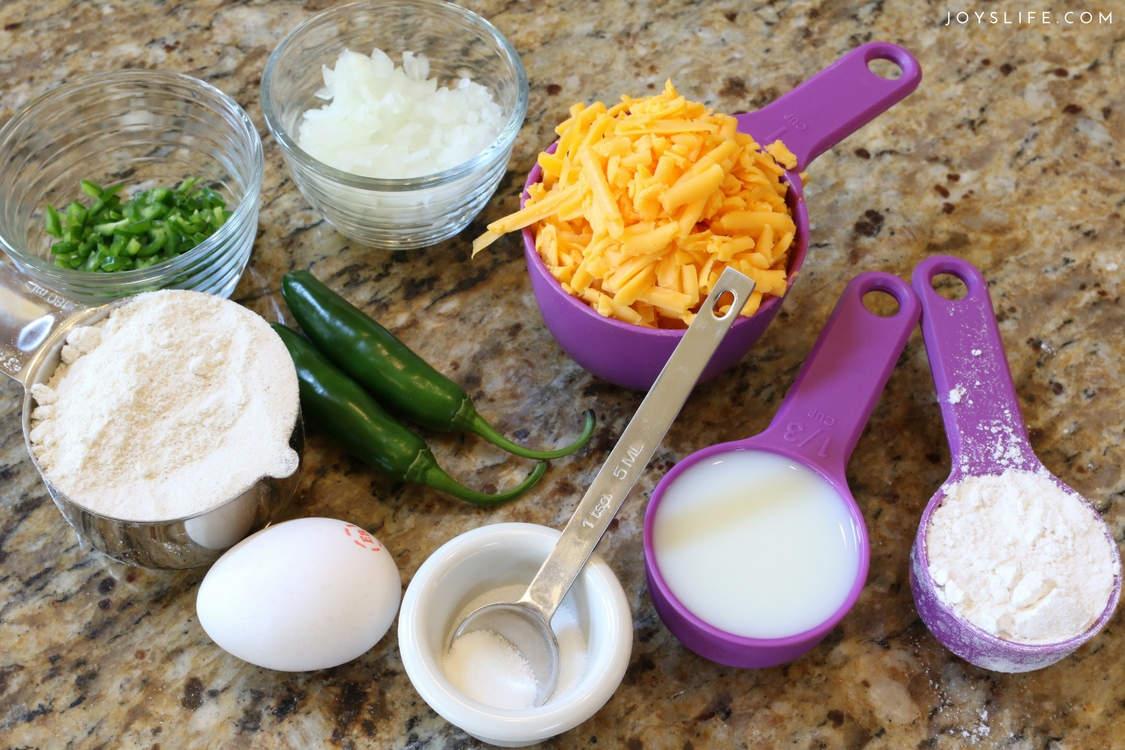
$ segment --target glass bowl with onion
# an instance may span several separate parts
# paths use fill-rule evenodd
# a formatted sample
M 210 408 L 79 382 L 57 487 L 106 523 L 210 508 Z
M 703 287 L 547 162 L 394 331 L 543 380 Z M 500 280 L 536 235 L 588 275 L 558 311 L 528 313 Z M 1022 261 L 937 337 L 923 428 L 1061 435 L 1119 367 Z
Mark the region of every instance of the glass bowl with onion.
M 528 85 L 524 67 L 511 43 L 489 22 L 465 8 L 436 0 L 363 0 L 327 9 L 298 25 L 270 55 L 261 82 L 261 107 L 269 128 L 280 146 L 291 176 L 305 199 L 343 235 L 362 244 L 394 250 L 427 247 L 459 233 L 484 207 L 502 178 L 527 109 Z M 345 122 L 358 118 L 373 136 L 344 135 Z
M 127 69 L 85 76 L 61 86 L 29 103 L 0 129 L 0 244 L 20 271 L 46 289 L 87 304 L 100 304 L 133 294 L 165 288 L 187 289 L 230 297 L 247 263 L 256 234 L 264 163 L 259 132 L 239 105 L 219 89 L 191 76 L 169 72 Z M 119 216 L 124 205 L 144 192 L 154 203 Z M 103 206 L 120 202 L 116 214 Z M 215 213 L 209 222 L 200 209 Z M 183 222 L 170 229 L 173 217 Z M 182 201 L 174 192 L 183 186 Z

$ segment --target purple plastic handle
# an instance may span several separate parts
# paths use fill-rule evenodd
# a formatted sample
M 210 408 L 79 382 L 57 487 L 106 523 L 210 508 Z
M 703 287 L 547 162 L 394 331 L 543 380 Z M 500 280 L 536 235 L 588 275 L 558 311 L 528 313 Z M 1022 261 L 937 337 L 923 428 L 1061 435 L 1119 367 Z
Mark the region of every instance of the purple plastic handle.
M 921 312 L 919 301 L 908 284 L 895 276 L 879 272 L 868 272 L 855 277 L 847 286 L 772 422 L 761 434 L 739 442 L 746 446 L 788 455 L 815 469 L 846 491 L 846 465 L 909 336 L 918 322 Z M 894 316 L 881 317 L 865 309 L 863 297 L 874 290 L 894 296 L 901 309 Z
M 899 278 L 879 271 L 858 275 L 846 288 L 770 426 L 756 437 L 705 447 L 682 460 L 657 484 L 646 512 L 644 527 L 645 568 L 650 597 L 659 616 L 676 638 L 695 653 L 723 665 L 746 668 L 764 668 L 791 661 L 814 647 L 843 618 L 859 598 L 866 579 L 870 552 L 865 522 L 847 484 L 844 467 L 920 315 L 920 304 L 910 286 Z M 668 486 L 688 468 L 717 454 L 748 448 L 776 453 L 806 465 L 826 478 L 844 500 L 851 517 L 860 562 L 855 580 L 843 603 L 831 617 L 812 629 L 783 638 L 765 639 L 742 637 L 721 630 L 701 620 L 675 597 L 656 565 L 653 535 L 657 509 Z M 887 293 L 896 298 L 900 308 L 895 315 L 883 318 L 865 309 L 862 298 L 873 290 Z
M 922 331 L 950 448 L 953 467 L 950 482 L 968 475 L 997 475 L 1012 467 L 1034 472 L 1041 464 L 1031 448 L 985 279 L 969 262 L 950 256 L 935 256 L 920 263 L 913 273 L 912 282 L 923 308 Z M 947 300 L 933 289 L 933 279 L 940 274 L 953 274 L 966 285 L 966 296 L 959 300 Z
M 860 46 L 814 76 L 759 110 L 738 115 L 739 130 L 749 133 L 764 146 L 780 138 L 797 158 L 799 172 L 819 156 L 915 90 L 921 81 L 922 73 L 919 63 L 906 49 L 887 42 L 874 42 Z M 902 70 L 902 76 L 896 79 L 885 79 L 870 70 L 869 63 L 875 59 L 890 60 Z

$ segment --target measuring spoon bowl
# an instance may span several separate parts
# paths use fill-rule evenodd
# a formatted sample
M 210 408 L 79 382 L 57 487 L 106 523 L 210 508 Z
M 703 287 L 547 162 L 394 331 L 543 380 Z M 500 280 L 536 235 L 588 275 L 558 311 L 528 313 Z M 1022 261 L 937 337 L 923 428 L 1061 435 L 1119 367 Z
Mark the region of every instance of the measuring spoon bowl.
M 800 174 L 815 158 L 916 90 L 923 74 L 917 60 L 904 48 L 883 41 L 862 45 L 757 112 L 736 115 L 740 131 L 748 133 L 763 147 L 780 138 L 797 158 L 797 166 L 784 175 L 788 186 L 786 201 L 796 227 L 786 279 L 787 292 L 796 281 L 808 251 L 809 221 Z M 565 292 L 536 251 L 533 227 L 523 228 L 524 252 L 533 291 L 546 326 L 563 351 L 588 372 L 611 383 L 637 391 L 650 388 L 682 336 L 683 330 L 646 328 L 602 316 L 586 303 Z M 704 371 L 700 381 L 707 381 L 733 366 L 751 349 L 780 310 L 785 295 L 767 297 L 753 316 L 738 319 Z M 890 60 L 902 70 L 902 76 L 894 80 L 881 77 L 867 67 L 875 60 Z M 542 181 L 542 170 L 537 163 L 529 175 L 525 188 Z M 521 197 L 521 208 L 529 195 L 526 188 Z M 553 153 L 558 143 L 550 145 L 547 153 Z
M 299 411 L 288 442 L 300 460 L 297 468 L 288 478 L 262 477 L 210 510 L 188 517 L 156 521 L 129 521 L 98 514 L 65 494 L 48 480 L 35 456 L 30 440 L 31 414 L 36 405 L 30 388 L 37 383 L 47 383 L 61 360 L 59 355 L 70 331 L 79 326 L 95 324 L 132 299 L 127 297 L 99 307 L 89 307 L 44 287 L 0 261 L 0 370 L 25 387 L 21 421 L 27 453 L 59 510 L 81 541 L 124 564 L 153 568 L 180 569 L 210 565 L 249 532 L 277 520 L 297 489 L 303 457 L 303 427 Z
M 712 661 L 733 667 L 762 668 L 789 662 L 810 650 L 855 606 L 866 580 L 870 553 L 866 524 L 846 481 L 846 464 L 921 313 L 911 286 L 889 274 L 874 272 L 859 275 L 848 284 L 771 424 L 760 435 L 703 448 L 680 461 L 656 486 L 644 518 L 644 552 L 649 594 L 662 621 L 687 648 Z M 867 310 L 862 298 L 875 291 L 893 295 L 900 309 L 886 318 Z M 831 558 L 818 564 L 809 560 L 827 545 L 835 545 Z M 799 613 L 788 602 L 804 597 Z M 692 576 L 691 565 L 705 573 Z
M 1099 632 L 1111 618 L 1121 594 L 1121 566 L 1117 546 L 1111 532 L 1089 501 L 1048 471 L 1031 447 L 985 279 L 979 270 L 966 261 L 952 256 L 933 256 L 915 267 L 912 283 L 922 306 L 922 331 L 953 462 L 951 472 L 925 507 L 911 553 L 910 584 L 919 615 L 934 636 L 953 653 L 977 666 L 1001 672 L 1023 672 L 1042 668 L 1061 660 Z M 998 476 L 1011 469 L 1043 474 L 1064 492 L 1080 501 L 1103 527 L 1115 574 L 1112 591 L 1104 611 L 1088 629 L 1076 636 L 1051 643 L 1027 643 L 1003 639 L 967 621 L 944 600 L 930 572 L 926 538 L 933 517 L 952 486 L 970 477 Z M 965 297 L 955 300 L 947 299 L 934 290 L 934 278 L 945 273 L 954 276 L 965 285 Z

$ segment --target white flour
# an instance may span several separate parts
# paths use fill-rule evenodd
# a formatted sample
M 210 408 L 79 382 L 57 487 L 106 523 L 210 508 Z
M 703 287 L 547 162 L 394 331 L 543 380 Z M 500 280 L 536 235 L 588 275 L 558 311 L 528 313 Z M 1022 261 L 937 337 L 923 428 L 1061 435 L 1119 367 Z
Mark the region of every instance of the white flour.
M 31 445 L 47 479 L 73 501 L 96 513 L 124 520 L 145 521 L 171 520 L 205 512 L 241 493 L 262 476 L 286 477 L 298 467 L 298 457 L 288 444 L 299 406 L 296 372 L 284 344 L 261 317 L 231 301 L 198 292 L 169 290 L 140 295 L 94 326 L 76 328 L 68 336 L 61 363 L 47 385 L 37 384 L 30 389 L 38 406 L 32 413 Z
M 1100 518 L 1079 498 L 1061 490 L 1044 469 L 1038 472 L 1010 469 L 998 476 L 971 476 L 947 488 L 944 499 L 931 518 L 925 540 L 930 572 L 940 597 L 967 621 L 1001 638 L 1024 643 L 1058 642 L 1083 633 L 1095 622 L 1107 606 L 1119 568 Z

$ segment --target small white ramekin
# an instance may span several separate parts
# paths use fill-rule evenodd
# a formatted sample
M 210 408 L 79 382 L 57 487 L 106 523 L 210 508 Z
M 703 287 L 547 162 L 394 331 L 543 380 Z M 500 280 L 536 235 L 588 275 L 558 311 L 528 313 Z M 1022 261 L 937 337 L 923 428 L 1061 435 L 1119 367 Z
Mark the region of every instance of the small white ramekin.
M 596 554 L 589 561 L 563 603 L 573 608 L 587 642 L 586 673 L 568 693 L 539 707 L 521 710 L 496 709 L 464 696 L 446 677 L 440 666 L 457 616 L 472 599 L 494 588 L 519 583 L 528 584 L 560 536 L 559 530 L 533 524 L 503 523 L 476 528 L 449 541 L 424 562 L 407 588 L 399 615 L 398 638 L 403 665 L 416 690 L 435 712 L 480 741 L 503 747 L 522 747 L 535 744 L 583 723 L 606 703 L 621 682 L 631 656 L 633 621 L 623 589 L 609 566 Z

